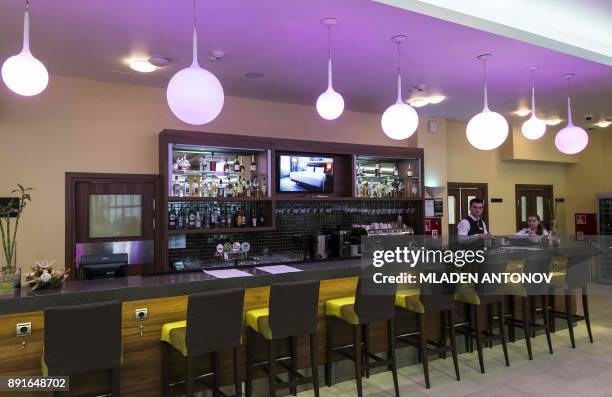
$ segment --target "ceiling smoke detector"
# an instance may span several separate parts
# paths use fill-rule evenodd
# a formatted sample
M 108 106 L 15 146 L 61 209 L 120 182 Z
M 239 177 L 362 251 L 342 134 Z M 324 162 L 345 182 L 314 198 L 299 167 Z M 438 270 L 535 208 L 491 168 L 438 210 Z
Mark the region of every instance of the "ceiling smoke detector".
M 226 57 L 226 53 L 224 51 L 220 50 L 212 50 L 208 56 L 208 60 L 211 62 L 217 62 L 221 61 Z
M 259 72 L 250 72 L 245 74 L 245 77 L 249 79 L 260 79 L 264 77 L 264 74 Z
M 158 55 L 152 55 L 148 60 L 149 63 L 157 67 L 164 67 L 169 65 L 173 62 L 170 58 Z

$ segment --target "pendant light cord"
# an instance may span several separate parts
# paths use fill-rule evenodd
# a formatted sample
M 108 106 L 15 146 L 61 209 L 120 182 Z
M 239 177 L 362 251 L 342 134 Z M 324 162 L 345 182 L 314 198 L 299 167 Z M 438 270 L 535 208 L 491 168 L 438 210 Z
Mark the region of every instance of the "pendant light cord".
M 328 88 L 331 89 L 332 87 L 332 59 L 331 38 L 331 25 L 327 25 L 328 35 Z
M 193 0 L 193 38 L 192 36 L 193 42 L 192 65 L 190 66 L 199 66 L 197 52 L 197 32 L 196 28 L 197 24 L 196 13 L 196 0 Z
M 570 92 L 571 92 L 570 88 L 570 84 L 571 78 L 574 76 L 568 76 L 566 77 L 567 83 L 567 92 L 568 98 L 567 96 L 568 108 L 568 125 L 573 125 L 572 121 L 571 104 Z
M 29 0 L 26 0 L 25 12 L 24 19 L 24 32 L 23 41 L 22 52 L 29 53 L 30 53 L 29 42 L 29 12 L 30 4 Z
M 484 111 L 489 111 L 488 102 L 487 81 L 487 73 L 486 64 L 487 60 L 483 58 L 481 60 L 483 64 L 483 77 L 484 97 Z
M 535 72 L 533 69 L 531 72 L 531 86 L 532 96 L 531 100 L 532 106 L 532 117 L 536 117 L 535 112 Z
M 401 42 L 397 42 L 397 77 L 398 81 L 397 94 L 397 103 L 402 103 L 401 80 Z

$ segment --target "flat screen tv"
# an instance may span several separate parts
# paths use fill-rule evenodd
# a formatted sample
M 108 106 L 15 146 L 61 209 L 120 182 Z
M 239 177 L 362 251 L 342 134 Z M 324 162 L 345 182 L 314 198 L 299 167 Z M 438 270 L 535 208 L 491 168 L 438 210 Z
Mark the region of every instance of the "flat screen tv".
M 333 158 L 304 154 L 305 155 L 282 154 L 277 157 L 278 168 L 277 177 L 278 192 L 283 193 L 331 193 L 333 190 Z

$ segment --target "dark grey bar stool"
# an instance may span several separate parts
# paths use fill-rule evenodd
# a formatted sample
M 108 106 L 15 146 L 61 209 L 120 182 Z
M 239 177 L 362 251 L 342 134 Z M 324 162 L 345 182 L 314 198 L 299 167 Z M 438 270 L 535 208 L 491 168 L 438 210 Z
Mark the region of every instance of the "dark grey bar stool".
M 244 289 L 239 288 L 227 290 L 192 294 L 188 296 L 187 315 L 187 320 L 163 324 L 162 329 L 163 352 L 162 375 L 162 391 L 164 396 L 170 396 L 170 360 L 173 349 L 177 351 L 185 358 L 185 392 L 188 397 L 194 396 L 194 383 L 195 377 L 213 391 L 215 396 L 226 396 L 219 388 L 217 376 L 220 368 L 220 352 L 229 349 L 233 349 L 234 390 L 235 396 L 241 396 L 241 386 L 239 381 L 238 362 L 238 348 L 241 343 L 244 297 Z M 195 375 L 194 360 L 205 355 L 211 355 L 212 361 L 212 373 L 200 375 Z M 208 376 L 214 377 L 212 383 L 207 381 Z
M 44 350 L 41 362 L 43 376 L 67 376 L 98 371 L 110 371 L 112 379 L 111 390 L 113 397 L 120 395 L 120 370 L 122 359 L 121 336 L 121 303 L 117 301 L 48 308 L 44 312 Z
M 364 372 L 369 378 L 369 370 L 374 367 L 385 366 L 391 369 L 396 397 L 399 397 L 399 391 L 395 345 L 395 285 L 375 285 L 369 276 L 359 278 L 355 296 L 330 300 L 326 301 L 327 353 L 326 370 L 325 374 L 327 387 L 332 385 L 332 367 L 334 353 L 338 353 L 354 362 L 358 396 L 362 397 L 362 377 Z M 379 356 L 370 352 L 369 345 L 369 324 L 375 321 L 385 321 L 387 325 L 387 332 L 388 344 L 387 357 L 383 359 Z M 354 339 L 352 345 L 338 347 L 334 346 L 334 328 L 337 322 L 343 322 L 352 326 Z M 362 353 L 362 343 L 364 348 Z
M 292 394 L 296 395 L 298 385 L 312 382 L 315 396 L 319 397 L 319 384 L 316 341 L 317 321 L 317 315 L 320 281 L 308 281 L 284 283 L 272 285 L 270 289 L 269 307 L 246 312 L 247 333 L 246 396 L 250 397 L 252 393 L 253 370 L 257 366 L 261 366 L 267 371 L 270 397 L 276 396 L 276 390 L 282 388 L 289 388 Z M 304 376 L 298 372 L 297 342 L 299 336 L 308 336 L 310 340 L 310 356 L 312 376 Z M 267 361 L 259 363 L 254 363 L 254 345 L 257 339 L 265 341 L 267 345 L 268 355 Z M 285 363 L 286 358 L 278 358 L 277 351 L 277 341 L 289 339 L 291 353 L 290 366 Z M 277 363 L 289 373 L 289 381 L 280 383 L 277 374 Z

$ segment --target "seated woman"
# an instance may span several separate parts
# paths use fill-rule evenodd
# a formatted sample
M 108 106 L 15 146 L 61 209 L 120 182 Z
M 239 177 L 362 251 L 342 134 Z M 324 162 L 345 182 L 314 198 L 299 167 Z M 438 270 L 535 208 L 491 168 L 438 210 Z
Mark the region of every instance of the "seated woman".
M 540 216 L 536 214 L 528 214 L 527 221 L 528 227 L 521 230 L 516 233 L 515 236 L 533 237 L 536 236 L 546 236 L 550 234 L 542 225 Z

